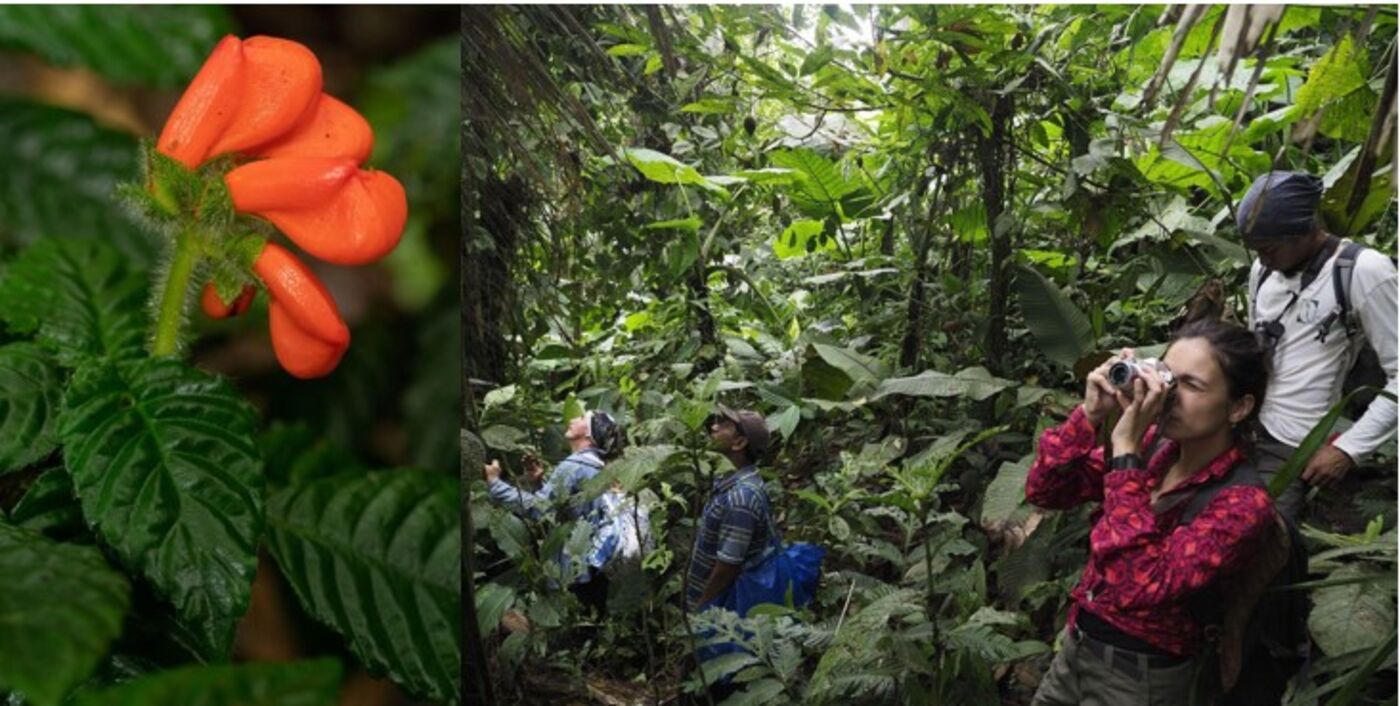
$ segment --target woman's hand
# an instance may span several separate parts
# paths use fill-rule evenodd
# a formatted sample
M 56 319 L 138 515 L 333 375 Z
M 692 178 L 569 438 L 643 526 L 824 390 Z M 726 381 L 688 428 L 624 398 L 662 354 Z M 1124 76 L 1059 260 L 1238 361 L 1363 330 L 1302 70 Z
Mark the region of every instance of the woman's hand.
M 1089 422 L 1096 428 L 1113 412 L 1120 409 L 1117 392 L 1108 380 L 1107 373 L 1114 364 L 1123 360 L 1132 360 L 1134 355 L 1133 349 L 1123 348 L 1118 356 L 1113 356 L 1089 373 L 1087 377 L 1085 397 L 1083 404 L 1084 412 Z
M 493 482 L 501 476 L 501 469 L 498 460 L 493 460 L 484 466 L 483 472 L 485 480 L 488 484 Z
M 1116 402 L 1124 412 L 1113 430 L 1111 440 L 1114 454 L 1140 453 L 1141 441 L 1148 427 L 1157 420 L 1167 397 L 1168 387 L 1155 369 L 1145 368 L 1132 380 L 1133 392 L 1131 397 L 1120 390 L 1114 390 Z

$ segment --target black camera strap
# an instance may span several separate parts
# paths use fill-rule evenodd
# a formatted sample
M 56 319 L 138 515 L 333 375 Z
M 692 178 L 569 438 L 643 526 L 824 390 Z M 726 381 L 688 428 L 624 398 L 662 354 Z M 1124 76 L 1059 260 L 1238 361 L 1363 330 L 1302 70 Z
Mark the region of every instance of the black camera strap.
M 1269 347 L 1272 351 L 1272 344 L 1282 337 L 1283 330 L 1282 321 L 1299 299 L 1302 291 L 1306 290 L 1318 276 L 1322 268 L 1338 247 L 1340 240 L 1336 235 L 1329 235 L 1325 243 L 1313 257 L 1303 272 L 1298 289 L 1292 292 L 1290 299 L 1276 318 L 1271 321 L 1255 327 L 1266 333 L 1272 340 Z M 1255 307 L 1258 307 L 1258 296 L 1263 284 L 1272 273 L 1272 269 L 1265 267 L 1262 272 L 1255 287 L 1254 295 Z

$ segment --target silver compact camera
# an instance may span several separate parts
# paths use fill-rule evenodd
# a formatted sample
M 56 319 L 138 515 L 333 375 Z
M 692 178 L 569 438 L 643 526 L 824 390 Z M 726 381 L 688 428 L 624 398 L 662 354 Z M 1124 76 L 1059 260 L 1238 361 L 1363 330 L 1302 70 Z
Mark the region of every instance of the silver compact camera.
M 1107 378 L 1110 384 L 1117 388 L 1131 392 L 1133 380 L 1141 374 L 1141 370 L 1150 368 L 1156 371 L 1166 385 L 1170 386 L 1175 383 L 1173 374 L 1163 361 L 1155 358 L 1146 358 L 1139 360 L 1126 360 L 1115 363 L 1109 369 Z

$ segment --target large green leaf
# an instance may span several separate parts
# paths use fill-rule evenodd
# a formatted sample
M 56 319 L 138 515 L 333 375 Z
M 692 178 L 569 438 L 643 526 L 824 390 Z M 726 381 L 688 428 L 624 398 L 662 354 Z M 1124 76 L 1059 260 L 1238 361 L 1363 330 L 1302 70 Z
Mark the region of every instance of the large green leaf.
M 338 659 L 327 659 L 287 663 L 254 663 L 190 666 L 154 674 L 105 690 L 81 693 L 75 706 L 329 706 L 337 703 L 342 669 Z
M 841 371 L 854 383 L 853 392 L 870 388 L 880 383 L 888 373 L 888 368 L 876 358 L 858 352 L 848 348 L 819 343 L 813 343 L 812 348 L 823 361 Z
M 1333 48 L 1321 59 L 1312 65 L 1305 83 L 1298 90 L 1294 103 L 1294 115 L 1304 117 L 1327 104 L 1337 100 L 1366 85 L 1366 70 L 1364 50 L 1359 53 L 1350 33 L 1343 35 Z
M 6 269 L 0 283 L 0 315 L 11 330 L 20 333 L 35 333 L 40 343 L 57 352 L 60 362 L 73 366 L 89 357 L 128 358 L 142 354 L 146 322 L 146 286 L 144 278 L 126 268 L 121 255 L 110 247 L 96 241 L 44 240 L 30 247 Z
M 88 68 L 119 83 L 134 83 L 162 87 L 176 87 L 192 78 L 220 37 L 234 30 L 225 8 L 212 6 L 26 5 L 8 5 L 0 8 L 0 47 L 31 51 L 53 64 Z
M 667 184 L 688 184 L 698 186 L 704 189 L 727 194 L 727 190 L 702 176 L 696 168 L 685 164 L 667 154 L 644 148 L 625 148 L 620 151 L 625 157 L 643 176 L 652 181 Z
M 772 153 L 769 161 L 774 167 L 789 169 L 799 176 L 798 187 L 789 191 L 793 198 L 810 206 L 821 206 L 825 210 L 834 210 L 844 197 L 854 192 L 859 188 L 858 184 L 845 178 L 831 161 L 811 149 L 798 149 Z
M 138 178 L 137 143 L 132 137 L 98 125 L 87 115 L 13 98 L 0 97 L 0 243 L 18 247 L 42 238 L 101 240 L 112 243 L 136 263 L 150 263 L 157 251 L 157 242 L 142 231 L 139 225 L 113 197 L 117 183 Z
M 490 582 L 477 589 L 476 594 L 478 625 L 479 632 L 482 637 L 486 637 L 496 629 L 505 613 L 513 604 L 516 598 L 514 588 Z
M 428 209 L 433 219 L 455 216 L 458 202 L 459 165 L 456 160 L 442 158 L 444 153 L 456 154 L 459 137 L 460 50 L 458 36 L 452 35 L 392 64 L 372 70 L 367 77 L 364 91 L 357 104 L 375 130 L 375 146 L 372 162 L 375 167 L 389 171 L 402 181 L 413 209 Z
M 307 612 L 345 637 L 352 650 L 369 669 L 387 674 L 411 692 L 437 701 L 456 703 L 459 697 L 461 580 L 461 549 L 457 478 L 436 472 L 414 469 L 399 469 L 363 474 L 345 474 L 287 488 L 269 499 L 268 518 L 271 551 Z
M 975 374 L 971 369 L 962 371 L 954 375 L 928 370 L 915 376 L 885 379 L 881 381 L 871 401 L 892 395 L 939 398 L 944 397 L 961 397 L 981 401 L 1015 385 L 1012 381 L 987 375 Z
M 227 382 L 167 358 L 86 365 L 76 372 L 66 398 L 60 428 L 66 463 L 87 521 L 129 567 L 144 574 L 175 607 L 183 621 L 200 635 L 202 651 L 215 658 L 227 654 L 237 620 L 247 611 L 262 520 L 262 476 L 254 438 L 255 412 Z
M 646 478 L 656 472 L 671 458 L 682 451 L 681 447 L 665 445 L 641 446 L 628 448 L 622 457 L 609 461 L 597 475 L 582 484 L 580 491 L 584 497 L 593 498 L 607 490 L 615 483 L 619 483 L 624 493 L 633 493 L 640 490 Z
M 1002 462 L 995 477 L 986 490 L 979 522 L 984 526 L 1000 524 L 1012 519 L 1023 505 L 1025 498 L 1025 484 L 1032 460 L 1032 456 L 1028 455 L 1015 462 Z
M 807 219 L 799 219 L 792 222 L 777 238 L 773 244 L 774 254 L 781 259 L 799 257 L 818 250 L 834 250 L 838 246 L 834 238 L 820 238 L 825 226 L 822 221 Z
M 1088 318 L 1055 286 L 1036 270 L 1017 264 L 1015 283 L 1019 301 L 1026 322 L 1043 353 L 1052 360 L 1072 369 L 1075 362 L 1094 349 L 1093 328 Z
M 0 347 L 0 474 L 22 468 L 43 458 L 57 448 L 57 419 L 62 392 L 62 375 L 54 360 L 38 346 L 30 343 L 15 343 Z
M 1364 583 L 1351 583 L 1320 588 L 1313 595 L 1314 605 L 1308 620 L 1309 631 L 1325 655 L 1335 656 L 1370 648 L 1387 639 L 1394 629 L 1396 618 L 1394 594 L 1376 590 L 1374 586 Z M 1366 570 L 1357 565 L 1348 565 L 1334 572 L 1329 578 L 1335 579 L 1361 577 Z
M 33 706 L 46 706 L 60 703 L 66 694 L 90 676 L 119 633 L 130 602 L 130 588 L 124 576 L 110 568 L 96 549 L 52 542 L 36 532 L 0 523 L 0 638 L 0 687 L 19 691 Z

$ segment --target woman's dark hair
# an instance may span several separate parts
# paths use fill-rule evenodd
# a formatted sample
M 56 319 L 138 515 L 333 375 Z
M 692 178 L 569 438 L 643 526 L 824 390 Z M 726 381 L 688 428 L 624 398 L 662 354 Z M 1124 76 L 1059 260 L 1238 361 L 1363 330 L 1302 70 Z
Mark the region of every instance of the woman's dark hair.
M 1270 353 L 1254 333 L 1239 325 L 1219 320 L 1199 320 L 1183 325 L 1172 334 L 1171 343 L 1184 339 L 1202 339 L 1210 344 L 1214 358 L 1225 375 L 1230 399 L 1237 400 L 1247 395 L 1253 395 L 1254 405 L 1249 415 L 1236 426 L 1237 436 L 1250 442 L 1266 392 L 1271 369 Z

